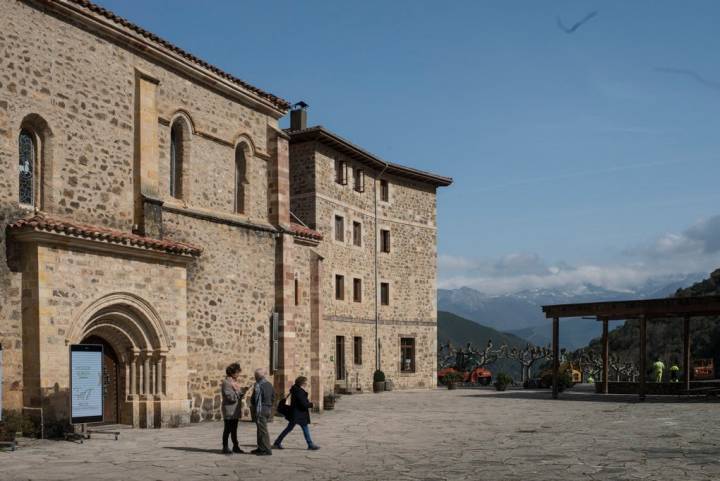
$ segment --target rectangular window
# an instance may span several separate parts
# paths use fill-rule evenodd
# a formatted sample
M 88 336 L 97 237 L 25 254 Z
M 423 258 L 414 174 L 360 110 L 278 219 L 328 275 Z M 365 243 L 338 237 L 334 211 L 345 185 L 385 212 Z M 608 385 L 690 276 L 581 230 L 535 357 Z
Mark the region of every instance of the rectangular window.
M 335 218 L 335 240 L 340 242 L 344 242 L 344 218 L 341 216 L 336 215 Z
M 344 300 L 344 276 L 340 275 L 336 275 L 335 278 L 335 296 L 336 300 Z
M 362 337 L 356 336 L 354 338 L 354 342 L 353 346 L 354 346 L 353 352 L 354 364 L 358 365 L 362 365 Z
M 336 182 L 342 185 L 347 185 L 348 179 L 348 169 L 347 162 L 343 161 L 337 160 L 335 164 L 336 168 Z
M 296 306 L 299 305 L 300 296 L 299 289 L 299 283 L 298 279 L 294 279 L 294 302 Z
M 390 231 L 388 230 L 381 230 L 380 233 L 380 251 L 384 253 L 389 253 L 390 251 Z
M 354 221 L 353 224 L 353 244 L 356 246 L 361 246 L 362 244 L 362 224 L 359 222 Z
M 410 373 L 415 373 L 415 338 L 401 338 L 401 372 Z
M 384 282 L 380 284 L 380 291 L 381 305 L 388 306 L 390 303 L 390 298 L 389 283 L 385 282 Z
M 345 369 L 345 340 L 344 336 L 336 336 L 336 380 L 343 380 L 346 378 Z
M 353 281 L 353 298 L 354 302 L 362 302 L 362 280 L 358 278 L 354 278 Z
M 380 185 L 380 197 L 381 201 L 385 202 L 389 202 L 389 184 L 387 180 L 382 180 L 381 178 Z
M 354 189 L 358 192 L 364 192 L 365 188 L 365 180 L 364 171 L 361 169 L 354 169 Z

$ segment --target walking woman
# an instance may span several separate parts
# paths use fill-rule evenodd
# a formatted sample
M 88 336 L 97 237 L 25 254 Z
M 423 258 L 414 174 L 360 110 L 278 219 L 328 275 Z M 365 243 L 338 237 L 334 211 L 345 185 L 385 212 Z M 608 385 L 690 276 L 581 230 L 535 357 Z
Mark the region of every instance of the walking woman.
M 290 406 L 291 410 L 287 416 L 288 421 L 288 425 L 278 437 L 273 444 L 273 448 L 278 449 L 283 449 L 282 442 L 287 435 L 294 429 L 295 425 L 299 425 L 303 432 L 309 450 L 319 450 L 318 446 L 314 444 L 311 438 L 309 429 L 310 419 L 309 410 L 313 407 L 313 403 L 309 402 L 307 390 L 307 377 L 301 376 L 296 379 L 294 384 L 290 390 Z
M 238 424 L 241 414 L 241 402 L 246 390 L 237 382 L 241 371 L 241 366 L 237 363 L 232 363 L 226 369 L 226 377 L 222 382 L 221 390 L 222 404 L 222 412 L 224 420 L 224 429 L 222 439 L 222 454 L 243 453 L 239 446 L 237 435 Z M 233 445 L 232 452 L 228 448 L 228 438 L 231 437 Z

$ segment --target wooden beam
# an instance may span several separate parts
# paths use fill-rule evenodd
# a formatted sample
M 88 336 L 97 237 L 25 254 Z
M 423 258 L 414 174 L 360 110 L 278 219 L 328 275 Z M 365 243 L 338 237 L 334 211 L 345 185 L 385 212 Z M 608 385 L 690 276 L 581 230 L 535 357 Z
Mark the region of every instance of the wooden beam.
M 602 341 L 603 345 L 602 356 L 603 367 L 602 390 L 603 394 L 608 394 L 609 390 L 609 346 L 608 325 L 609 321 L 607 319 L 603 319 L 603 328 Z
M 696 317 L 720 315 L 720 296 L 704 296 L 700 297 L 674 298 L 587 303 L 544 306 L 542 308 L 547 318 L 557 318 L 590 316 L 602 319 L 616 320 L 621 319 L 634 319 L 642 316 L 670 318 Z
M 639 361 L 639 380 L 638 395 L 640 401 L 644 401 L 646 394 L 646 356 L 647 338 L 646 334 L 647 320 L 645 316 L 640 317 Z
M 690 390 L 690 377 L 691 369 L 690 365 L 691 359 L 690 326 L 690 318 L 685 316 L 683 327 L 683 375 L 684 391 L 687 392 Z
M 553 399 L 558 399 L 559 368 L 560 363 L 559 358 L 559 318 L 555 317 L 557 318 L 553 318 L 552 350 L 553 352 L 553 378 L 552 395 Z

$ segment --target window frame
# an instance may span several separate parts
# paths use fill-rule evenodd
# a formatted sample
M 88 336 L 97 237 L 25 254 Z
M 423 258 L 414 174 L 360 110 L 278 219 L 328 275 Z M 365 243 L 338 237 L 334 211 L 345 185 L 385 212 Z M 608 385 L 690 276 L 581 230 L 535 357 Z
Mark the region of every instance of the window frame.
M 365 193 L 365 174 L 364 169 L 355 168 L 353 172 L 353 179 L 354 183 L 353 187 L 356 192 L 361 193 Z
M 391 237 L 390 230 L 380 228 L 380 244 L 379 248 L 381 253 L 391 253 Z
M 412 374 L 416 372 L 416 341 L 415 337 L 400 337 L 400 373 L 405 374 Z M 406 349 L 409 349 L 411 354 L 409 358 L 410 362 L 410 366 L 406 368 Z
M 185 196 L 184 187 L 184 178 L 186 159 L 186 144 L 187 126 L 183 117 L 178 117 L 172 122 L 170 130 L 170 140 L 169 153 L 170 159 L 169 172 L 170 176 L 169 181 L 169 191 L 170 197 L 179 200 L 184 200 Z
M 334 239 L 336 242 L 345 243 L 345 217 L 336 213 L 334 216 Z
M 362 336 L 353 336 L 353 361 L 354 365 L 359 366 L 363 365 L 363 354 L 362 350 L 363 340 Z
M 390 306 L 390 282 L 380 282 L 380 302 L 381 306 Z
M 362 223 L 358 221 L 353 221 L 353 245 L 357 247 L 362 247 L 363 244 L 362 239 Z
M 362 303 L 362 278 L 353 278 L 353 302 L 360 303 Z
M 18 202 L 21 206 L 35 208 L 39 206 L 41 184 L 39 180 L 41 174 L 39 169 L 40 165 L 39 155 L 40 153 L 38 136 L 34 130 L 23 126 L 18 133 L 18 175 L 17 179 L 18 185 Z M 25 202 L 22 197 L 23 193 L 22 181 L 21 177 L 23 173 L 21 169 L 23 142 L 23 138 L 29 139 L 30 143 L 30 154 L 31 158 L 28 163 L 30 172 L 29 173 L 30 202 Z
M 345 301 L 345 296 L 344 275 L 340 274 L 335 274 L 335 300 L 340 301 Z
M 389 203 L 390 201 L 390 184 L 388 180 L 386 179 L 380 179 L 380 201 L 383 202 Z
M 233 212 L 237 214 L 246 214 L 247 200 L 246 186 L 248 185 L 247 173 L 248 169 L 248 157 L 249 147 L 243 142 L 236 144 L 234 155 L 234 201 Z M 241 160 L 239 157 L 238 153 L 241 153 Z M 242 163 L 242 168 L 239 167 Z
M 335 182 L 341 185 L 348 185 L 348 165 L 347 161 L 336 159 L 335 162 Z

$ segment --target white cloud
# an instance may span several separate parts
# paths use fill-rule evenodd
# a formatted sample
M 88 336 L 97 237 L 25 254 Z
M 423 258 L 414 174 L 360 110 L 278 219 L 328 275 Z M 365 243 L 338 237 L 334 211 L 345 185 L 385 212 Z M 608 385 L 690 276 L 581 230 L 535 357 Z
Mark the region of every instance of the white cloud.
M 439 286 L 445 288 L 471 287 L 491 295 L 511 293 L 526 289 L 557 288 L 576 288 L 585 284 L 591 284 L 614 290 L 630 290 L 656 277 L 704 272 L 709 272 L 720 266 L 720 215 L 697 222 L 681 233 L 666 233 L 646 245 L 625 249 L 623 258 L 604 264 L 585 263 L 578 265 L 570 265 L 564 262 L 548 263 L 535 253 L 512 253 L 497 259 L 478 259 L 444 255 L 439 258 L 440 279 Z

